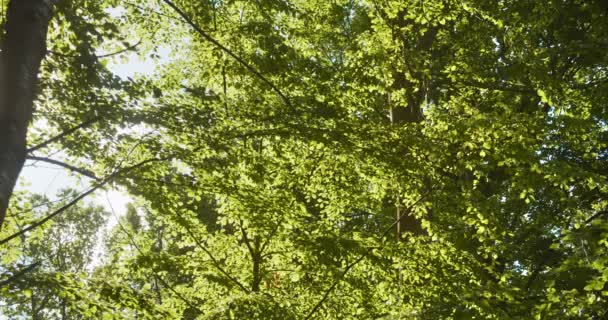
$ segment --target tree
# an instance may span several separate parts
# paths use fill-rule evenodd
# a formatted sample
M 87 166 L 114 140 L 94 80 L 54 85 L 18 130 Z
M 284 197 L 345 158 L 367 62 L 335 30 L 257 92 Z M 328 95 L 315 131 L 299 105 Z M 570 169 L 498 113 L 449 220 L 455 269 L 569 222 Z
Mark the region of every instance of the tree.
M 108 259 L 90 276 L 65 276 L 62 283 L 71 288 L 81 314 L 110 318 L 216 318 L 258 313 L 257 318 L 348 319 L 465 319 L 602 318 L 606 309 L 606 216 L 605 109 L 608 61 L 603 53 L 608 37 L 607 8 L 602 1 L 555 1 L 539 3 L 512 1 L 291 1 L 164 1 L 123 4 L 110 1 L 89 5 L 96 18 L 76 19 L 77 5 L 58 8 L 67 18 L 50 42 L 65 58 L 49 59 L 41 70 L 42 89 L 37 114 L 57 133 L 96 117 L 95 124 L 69 133 L 54 144 L 66 149 L 68 163 L 83 164 L 102 182 L 123 186 L 137 200 L 106 240 Z M 99 50 L 114 52 L 120 42 L 139 43 L 137 55 L 157 61 L 155 73 L 121 80 L 112 75 L 106 64 L 122 54 L 100 58 Z M 170 57 L 158 58 L 159 47 L 171 52 Z M 34 140 L 44 141 L 47 136 L 36 134 Z
M 11 317 L 25 317 L 33 319 L 82 319 L 81 315 L 75 311 L 67 291 L 62 288 L 57 278 L 58 273 L 64 276 L 87 273 L 93 261 L 99 233 L 107 218 L 107 213 L 101 207 L 89 204 L 72 206 L 67 212 L 37 231 L 35 236 L 28 238 L 23 237 L 19 243 L 13 242 L 10 248 L 2 248 L 3 261 L 2 268 L 6 270 L 14 269 L 19 271 L 18 265 L 35 265 L 34 269 L 2 287 L 2 304 L 0 308 L 3 315 Z M 4 234 L 12 231 L 28 221 L 34 221 L 55 206 L 61 206 L 69 199 L 75 196 L 76 190 L 63 190 L 56 196 L 63 201 L 54 202 L 43 196 L 19 193 L 15 195 L 20 212 L 14 212 L 8 217 Z
M 2 54 L 0 58 L 0 230 L 4 221 L 10 197 L 26 157 L 26 142 L 27 128 L 32 118 L 32 106 L 35 94 L 37 77 L 40 64 L 46 51 L 46 37 L 48 26 L 52 13 L 51 0 L 28 0 L 26 1 L 10 1 L 7 12 L 7 17 L 2 42 Z

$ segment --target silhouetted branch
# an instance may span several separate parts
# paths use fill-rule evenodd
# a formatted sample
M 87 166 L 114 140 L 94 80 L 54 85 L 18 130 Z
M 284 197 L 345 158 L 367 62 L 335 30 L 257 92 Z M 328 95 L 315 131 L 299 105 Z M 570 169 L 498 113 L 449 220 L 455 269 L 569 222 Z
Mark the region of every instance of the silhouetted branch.
M 204 251 L 211 260 L 214 266 L 231 281 L 234 283 L 242 290 L 246 293 L 251 292 L 245 286 L 223 269 L 220 263 L 213 255 L 204 245 L 196 235 L 190 229 L 182 215 L 178 212 L 176 214 L 179 219 L 178 223 L 183 226 L 186 231 L 191 238 L 200 249 Z
M 0 281 L 0 288 L 5 286 L 15 281 L 27 273 L 30 272 L 36 268 L 40 265 L 40 262 L 36 262 L 32 264 L 17 272 L 11 276 L 7 279 L 2 281 Z
M 31 153 L 47 146 L 52 143 L 57 141 L 70 134 L 78 130 L 86 127 L 96 122 L 101 118 L 98 117 L 94 117 L 96 118 L 91 119 L 80 124 L 63 132 L 58 135 L 47 140 L 39 144 L 28 149 L 27 148 L 27 153 Z
M 102 187 L 114 179 L 122 174 L 136 169 L 152 162 L 165 161 L 171 157 L 166 157 L 164 158 L 158 158 L 148 159 L 129 167 L 116 171 L 93 186 L 88 190 L 84 192 L 65 205 L 43 218 L 23 229 L 1 240 L 0 241 L 0 245 L 2 245 L 13 239 L 22 235 L 42 225 L 71 207 L 84 198 Z
M 587 219 L 585 221 L 586 225 L 587 224 L 591 222 L 597 218 L 603 215 L 607 215 L 608 213 L 608 211 L 601 211 L 596 213 Z
M 138 252 L 141 256 L 146 256 L 137 243 L 131 234 L 124 226 L 116 214 L 112 205 L 108 198 L 106 198 L 113 214 L 117 220 L 119 228 L 123 231 L 127 237 L 129 241 Z M 172 292 L 181 300 L 187 304 L 191 308 L 192 308 L 202 314 L 202 311 L 197 307 L 193 303 L 178 292 L 161 277 L 157 274 L 153 272 L 153 277 L 160 282 L 167 288 Z
M 98 58 L 105 58 L 120 54 L 121 54 L 125 52 L 134 50 L 134 49 L 142 43 L 142 39 L 140 38 L 137 43 L 130 45 L 120 50 L 115 52 L 98 55 L 95 56 Z
M 56 165 L 65 168 L 69 170 L 80 174 L 95 180 L 100 180 L 93 172 L 85 169 L 79 168 L 69 164 L 56 160 L 44 157 L 31 156 L 27 156 L 26 159 L 31 160 L 40 161 Z
M 93 55 L 94 58 L 105 58 L 120 54 L 125 52 L 134 50 L 134 49 L 142 43 L 142 38 L 135 43 L 136 44 L 131 44 L 118 51 L 114 52 L 97 55 Z M 69 59 L 72 58 L 76 58 L 80 55 L 72 54 L 66 54 L 59 52 L 51 50 L 46 51 L 53 55 L 59 56 L 60 57 Z

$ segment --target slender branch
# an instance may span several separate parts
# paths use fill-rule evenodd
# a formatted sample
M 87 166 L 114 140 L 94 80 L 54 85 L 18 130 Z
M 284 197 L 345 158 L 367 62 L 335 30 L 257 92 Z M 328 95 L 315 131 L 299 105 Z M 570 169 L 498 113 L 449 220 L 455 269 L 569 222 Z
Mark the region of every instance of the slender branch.
M 587 224 L 591 222 L 597 218 L 603 215 L 604 215 L 608 214 L 608 211 L 601 211 L 596 213 L 587 219 L 585 220 L 585 224 Z
M 54 200 L 41 203 L 32 206 L 27 208 L 28 209 L 22 209 L 22 211 L 12 212 L 11 211 L 10 217 L 14 218 L 18 218 L 21 214 L 28 213 L 39 207 L 48 206 L 52 204 L 66 200 L 71 197 L 67 196 L 69 197 L 65 197 Z
M 162 278 L 158 275 L 154 274 L 155 279 L 159 280 L 160 282 L 172 292 L 181 300 L 186 303 L 189 307 L 199 312 L 199 314 L 203 314 L 204 312 L 178 292 L 171 286 Z
M 118 51 L 104 54 L 98 55 L 95 56 L 98 58 L 105 58 L 121 54 L 128 51 L 132 51 L 143 42 L 141 38 L 136 43 L 128 46 Z
M 226 70 L 225 65 L 225 58 L 222 67 L 222 73 L 223 87 L 223 91 L 224 105 L 226 116 L 230 115 L 229 114 L 228 109 L 228 105 L 227 86 Z
M 266 241 L 263 242 L 260 251 L 260 253 L 262 253 L 264 252 L 267 246 L 270 242 L 278 230 L 280 226 L 280 224 L 277 224 L 277 225 L 274 229 L 269 235 L 266 240 Z M 291 207 L 291 206 L 295 201 L 296 200 L 292 200 L 290 205 L 287 207 Z M 262 258 L 263 256 L 263 254 L 262 254 Z
M 33 223 L 27 227 L 1 240 L 0 241 L 0 245 L 3 245 L 9 241 L 26 233 L 44 224 L 56 216 L 60 214 L 76 204 L 77 203 L 84 198 L 102 187 L 122 174 L 136 169 L 151 162 L 163 161 L 168 159 L 169 157 L 157 158 L 148 159 L 129 167 L 116 171 L 93 186 L 88 190 L 84 192 L 65 205 L 41 219 Z
M 2 281 L 0 281 L 0 288 L 1 288 L 15 281 L 27 273 L 30 272 L 36 268 L 40 265 L 40 262 L 36 262 L 32 264 L 17 272 L 11 276 L 7 279 Z
M 252 259 L 255 254 L 253 247 L 251 245 L 250 241 L 244 228 L 241 220 L 239 223 L 239 227 L 241 230 L 243 236 L 243 240 L 245 243 L 252 257 Z
M 119 51 L 113 52 L 97 55 L 92 55 L 93 57 L 98 59 L 103 58 L 105 58 L 120 54 L 125 52 L 134 50 L 134 49 L 142 43 L 142 39 L 138 40 L 135 44 L 130 44 Z M 77 58 L 80 56 L 78 55 L 67 54 L 51 50 L 47 50 L 48 53 L 67 59 Z
M 550 244 L 546 247 L 544 249 L 543 255 L 541 256 L 541 260 L 539 264 L 535 267 L 527 281 L 526 286 L 526 291 L 530 291 L 531 286 L 547 263 L 546 258 L 547 254 L 549 254 L 550 245 L 554 243 L 555 240 L 559 240 L 563 238 L 570 233 L 567 232 L 560 235 L 557 239 L 550 241 Z M 608 215 L 608 211 L 599 211 L 594 214 L 585 220 L 584 224 L 589 224 L 594 220 L 604 215 Z
M 79 201 L 103 186 L 108 181 L 103 181 L 78 196 L 68 203 L 52 213 L 21 230 L 1 240 L 0 241 L 0 245 L 3 245 L 11 240 L 24 234 L 44 224 L 56 216 L 65 211 L 74 205 Z
M 47 140 L 39 144 L 28 149 L 27 148 L 27 153 L 31 153 L 47 146 L 52 143 L 53 143 L 78 130 L 87 127 L 92 124 L 100 120 L 100 117 L 96 117 L 94 118 L 86 121 L 78 125 L 63 132 L 58 135 Z
M 476 81 L 469 80 L 469 81 L 465 80 L 460 82 L 466 86 L 470 86 L 479 88 L 484 89 L 499 91 L 512 92 L 528 94 L 533 94 L 537 93 L 534 90 L 512 84 L 488 84 Z
M 166 17 L 173 20 L 181 22 L 183 21 L 178 17 L 177 17 L 159 12 L 155 10 L 151 9 L 141 6 L 129 1 L 122 1 L 121 3 L 132 7 L 140 10 L 143 12 L 152 13 L 158 16 L 162 17 Z
M 204 31 L 196 24 L 178 7 L 170 0 L 162 0 L 179 14 L 185 21 L 188 24 L 201 36 L 206 40 L 212 43 L 225 52 L 246 68 L 249 71 L 269 86 L 284 102 L 289 108 L 294 109 L 288 97 L 277 87 L 268 79 L 264 76 L 256 69 L 241 58 L 214 38 L 212 37 Z
M 307 320 L 311 318 L 314 314 L 322 305 L 327 299 L 331 293 L 339 283 L 352 268 L 366 257 L 375 249 L 383 249 L 383 244 L 379 247 L 370 247 L 354 261 L 347 266 L 342 273 L 332 284 L 326 291 L 321 300 L 320 299 L 303 320 Z M 391 231 L 405 216 L 410 214 L 415 207 L 419 203 L 428 196 L 433 189 L 431 188 L 426 192 L 417 200 L 411 205 L 407 208 L 404 211 L 389 227 L 385 229 L 381 236 L 381 240 L 382 242 Z
M 93 172 L 85 169 L 76 167 L 74 166 L 57 160 L 44 157 L 31 156 L 27 156 L 26 159 L 31 160 L 40 161 L 56 165 L 65 168 L 69 170 L 80 174 L 95 180 L 100 180 Z
M 37 313 L 43 310 L 46 306 L 51 297 L 51 295 L 49 294 L 47 295 L 45 295 L 45 296 L 41 302 L 40 302 L 38 307 L 36 308 L 35 313 Z

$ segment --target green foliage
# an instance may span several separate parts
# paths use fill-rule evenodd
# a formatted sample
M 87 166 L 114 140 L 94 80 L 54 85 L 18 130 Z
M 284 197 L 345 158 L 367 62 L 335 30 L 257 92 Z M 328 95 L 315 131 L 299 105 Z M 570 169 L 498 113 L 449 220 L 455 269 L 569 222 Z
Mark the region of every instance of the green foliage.
M 81 318 L 125 319 L 602 319 L 608 307 L 607 139 L 608 59 L 604 51 L 608 40 L 607 7 L 603 1 L 319 1 L 208 1 L 174 1 L 204 35 L 182 20 L 165 1 L 60 1 L 48 39 L 50 52 L 41 73 L 41 88 L 31 135 L 33 144 L 95 116 L 96 122 L 58 141 L 73 163 L 85 165 L 101 178 L 148 159 L 145 165 L 119 175 L 110 182 L 125 188 L 134 199 L 125 216 L 106 236 L 104 261 L 92 271 L 54 269 L 56 277 L 42 281 L 37 273 L 23 279 L 23 292 L 0 288 L 1 299 L 14 314 L 26 313 L 25 298 L 40 291 L 58 293 Z M 30 232 L 24 240 L 30 251 L 1 246 L 2 264 L 14 267 L 24 255 L 34 259 L 55 249 L 63 230 L 57 222 Z M 64 255 L 71 265 L 85 266 L 89 261 L 94 222 L 88 219 L 95 212 L 81 208 L 69 218 L 79 240 Z M 122 80 L 111 72 L 118 62 L 138 59 L 152 61 L 157 69 Z M 41 216 L 43 212 L 9 218 L 3 236 Z M 36 203 L 17 194 L 14 207 L 32 208 Z M 99 52 L 116 52 L 142 39 L 133 50 L 106 57 Z
M 88 203 L 71 207 L 62 215 L 39 228 L 33 233 L 10 241 L 0 252 L 2 256 L 2 269 L 14 274 L 28 265 L 36 264 L 35 268 L 1 288 L 3 304 L 0 308 L 2 314 L 12 318 L 22 317 L 40 319 L 64 317 L 79 318 L 81 313 L 74 309 L 68 286 L 56 280 L 59 275 L 82 277 L 86 275 L 93 262 L 99 231 L 106 221 L 107 213 L 100 207 Z M 52 201 L 44 196 L 19 193 L 13 199 L 13 207 L 8 216 L 8 225 L 1 231 L 2 238 L 47 215 L 51 211 L 64 205 L 78 194 L 73 190 L 63 190 L 57 196 L 58 201 Z

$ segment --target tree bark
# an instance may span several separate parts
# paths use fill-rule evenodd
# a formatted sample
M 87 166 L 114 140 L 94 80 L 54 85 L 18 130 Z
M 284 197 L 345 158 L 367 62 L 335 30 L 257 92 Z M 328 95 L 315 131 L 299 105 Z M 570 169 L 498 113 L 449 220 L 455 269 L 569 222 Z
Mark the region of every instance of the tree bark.
M 260 286 L 262 281 L 263 275 L 261 271 L 262 255 L 260 249 L 260 239 L 256 236 L 254 239 L 254 244 L 252 254 L 252 259 L 253 263 L 252 270 L 253 277 L 252 281 L 252 285 L 251 292 L 260 292 Z
M 27 128 L 32 118 L 33 104 L 39 68 L 46 51 L 46 38 L 48 27 L 52 14 L 52 0 L 12 0 L 9 4 L 7 12 L 7 19 L 0 57 L 0 230 L 4 221 L 9 201 L 18 177 L 25 161 Z
M 37 320 L 38 318 L 35 301 L 35 297 L 34 293 L 31 293 L 30 300 L 30 305 L 32 318 L 33 320 Z
M 401 42 L 401 52 L 396 52 L 403 60 L 404 70 L 393 70 L 392 74 L 393 82 L 389 91 L 388 98 L 388 105 L 391 124 L 397 126 L 418 123 L 424 121 L 424 116 L 422 107 L 427 97 L 428 89 L 428 81 L 422 72 L 417 71 L 421 66 L 411 66 L 407 60 L 408 56 L 405 51 L 408 47 L 413 46 L 414 50 L 421 52 L 429 52 L 431 49 L 439 29 L 435 26 L 430 27 L 414 41 L 406 38 L 403 33 L 404 28 L 408 25 L 414 25 L 414 29 L 418 30 L 420 26 L 415 25 L 413 21 L 405 18 L 406 12 L 402 10 L 394 19 L 388 21 L 392 29 L 392 37 L 394 42 Z M 415 235 L 422 235 L 427 233 L 422 226 L 422 220 L 414 215 L 413 213 L 409 213 L 402 217 L 402 205 L 399 200 L 400 196 L 397 194 L 396 209 L 396 218 L 400 219 L 396 227 L 396 234 L 398 240 L 402 239 L 403 232 L 409 232 Z M 394 101 L 391 96 L 397 92 L 406 93 L 404 101 Z M 410 76 L 415 78 L 410 80 L 406 75 L 406 71 L 410 71 Z

